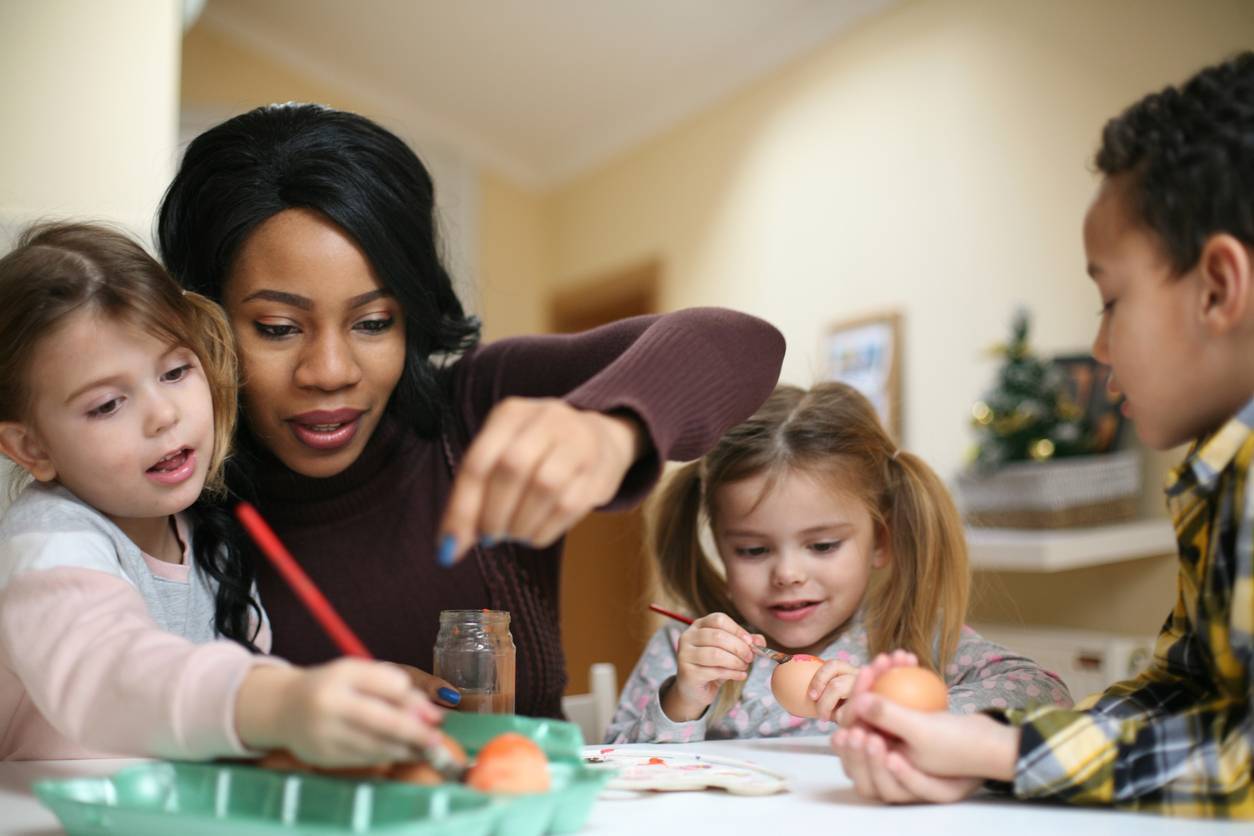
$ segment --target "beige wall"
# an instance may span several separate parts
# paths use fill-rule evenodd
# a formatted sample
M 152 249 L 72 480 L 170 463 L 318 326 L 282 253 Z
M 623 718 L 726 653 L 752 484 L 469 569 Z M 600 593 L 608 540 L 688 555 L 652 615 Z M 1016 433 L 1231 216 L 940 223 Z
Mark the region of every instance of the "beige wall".
M 993 378 L 984 349 L 1005 337 L 1013 309 L 1022 302 L 1034 311 L 1038 347 L 1045 350 L 1087 348 L 1095 325 L 1098 300 L 1085 274 L 1078 226 L 1095 183 L 1087 168 L 1104 120 L 1144 93 L 1254 41 L 1254 4 L 1244 1 L 1180 3 L 1175 0 L 1062 0 L 930 0 L 905 4 L 655 141 L 550 194 L 554 284 L 561 285 L 655 255 L 666 264 L 665 305 L 722 304 L 757 313 L 783 328 L 789 343 L 783 378 L 805 384 L 822 374 L 818 339 L 829 322 L 887 308 L 902 309 L 906 318 L 905 441 L 947 476 L 959 466 L 969 443 L 968 407 Z
M 85 216 L 111 219 L 146 237 L 158 201 L 173 172 L 178 114 L 178 84 L 182 4 L 176 0 L 40 0 L 40 2 L 0 2 L 0 111 L 6 127 L 0 133 L 0 242 L 20 224 L 44 216 Z

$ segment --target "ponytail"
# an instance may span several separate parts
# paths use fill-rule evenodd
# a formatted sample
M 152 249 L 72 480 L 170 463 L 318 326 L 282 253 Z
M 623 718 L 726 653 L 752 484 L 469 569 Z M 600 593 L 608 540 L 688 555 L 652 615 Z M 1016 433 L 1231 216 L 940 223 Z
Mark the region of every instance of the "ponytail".
M 706 556 L 700 544 L 700 527 L 703 501 L 701 471 L 701 460 L 684 465 L 670 476 L 648 506 L 648 542 L 658 568 L 661 584 L 666 595 L 697 616 L 723 611 L 739 623 L 743 621 L 727 594 L 725 580 Z M 743 681 L 725 681 L 710 711 L 709 722 L 716 722 L 739 701 L 743 688 Z
M 931 468 L 917 456 L 901 451 L 884 462 L 887 471 L 884 525 L 887 530 L 890 565 L 885 577 L 878 583 L 868 607 L 869 648 L 873 654 L 900 648 L 913 652 L 923 665 L 941 673 L 955 652 L 965 617 L 969 588 L 969 571 L 965 538 L 956 507 L 943 483 Z

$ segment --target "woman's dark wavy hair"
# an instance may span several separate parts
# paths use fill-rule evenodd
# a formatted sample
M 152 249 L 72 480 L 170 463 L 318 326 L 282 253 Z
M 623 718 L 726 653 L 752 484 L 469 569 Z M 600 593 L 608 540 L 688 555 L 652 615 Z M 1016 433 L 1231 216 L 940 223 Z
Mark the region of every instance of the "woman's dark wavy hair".
M 1174 269 L 1183 274 L 1197 263 L 1206 240 L 1216 233 L 1227 233 L 1254 247 L 1254 52 L 1245 51 L 1226 61 L 1200 71 L 1180 87 L 1169 87 L 1141 99 L 1105 125 L 1095 165 L 1107 177 L 1127 174 L 1131 209 L 1161 240 Z
M 203 493 L 186 512 L 193 532 L 192 554 L 195 565 L 216 582 L 214 625 L 217 633 L 258 653 L 254 640 L 262 621 L 261 610 L 251 593 L 256 569 L 239 551 L 231 518 L 212 501 L 224 492 L 222 468 L 229 455 L 236 415 L 238 373 L 230 326 L 218 305 L 198 294 L 183 292 L 155 259 L 125 233 L 100 224 L 66 222 L 37 224 L 21 234 L 13 250 L 0 261 L 0 421 L 28 421 L 35 384 L 29 375 L 35 352 L 43 339 L 69 317 L 85 311 L 140 327 L 167 344 L 186 346 L 198 357 L 211 394 L 214 425 L 214 443 Z
M 225 121 L 192 140 L 159 209 L 157 239 L 166 268 L 186 287 L 221 302 L 224 283 L 244 242 L 265 220 L 289 208 L 314 209 L 335 223 L 360 246 L 382 283 L 399 301 L 405 316 L 407 352 L 404 370 L 388 408 L 425 437 L 436 434 L 447 406 L 433 355 L 454 355 L 475 346 L 479 337 L 479 321 L 465 312 L 440 257 L 431 176 L 414 152 L 397 136 L 360 115 L 307 103 L 263 106 Z

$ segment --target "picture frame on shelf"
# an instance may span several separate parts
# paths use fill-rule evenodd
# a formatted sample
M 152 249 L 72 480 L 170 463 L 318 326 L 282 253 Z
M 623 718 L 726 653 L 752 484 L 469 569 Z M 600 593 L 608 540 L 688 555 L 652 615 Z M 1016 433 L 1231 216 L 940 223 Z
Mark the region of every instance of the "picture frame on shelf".
M 822 351 L 826 379 L 844 382 L 858 390 L 870 400 L 888 433 L 899 442 L 902 436 L 902 315 L 894 310 L 832 323 L 824 333 Z
M 1067 382 L 1069 394 L 1084 415 L 1087 424 L 1095 435 L 1094 453 L 1109 453 L 1119 448 L 1125 420 L 1121 408 L 1122 398 L 1111 398 L 1107 387 L 1111 371 L 1110 367 L 1102 364 L 1089 354 L 1078 353 L 1060 355 L 1053 358 L 1053 362 L 1061 369 Z

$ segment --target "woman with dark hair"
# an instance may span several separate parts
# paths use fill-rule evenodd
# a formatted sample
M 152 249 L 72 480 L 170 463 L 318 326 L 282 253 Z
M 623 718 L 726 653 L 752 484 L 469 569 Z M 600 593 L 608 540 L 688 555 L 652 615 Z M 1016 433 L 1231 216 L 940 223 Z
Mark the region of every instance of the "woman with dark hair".
M 478 346 L 479 323 L 465 313 L 438 255 L 432 178 L 401 139 L 361 116 L 309 104 L 257 108 L 209 130 L 192 142 L 160 208 L 158 238 L 165 264 L 184 286 L 222 302 L 234 329 L 242 363 L 242 429 L 230 483 L 235 492 L 252 500 L 376 656 L 429 671 L 440 609 L 508 609 L 518 653 L 516 705 L 520 714 L 559 716 L 565 677 L 557 614 L 561 537 L 580 517 L 597 508 L 619 508 L 639 501 L 654 483 L 663 460 L 696 458 L 765 399 L 776 381 L 785 345 L 777 330 L 756 318 L 717 308 L 627 319 L 580 335 L 516 338 Z M 258 584 L 273 625 L 275 653 L 297 663 L 324 661 L 337 653 L 279 578 L 258 561 Z M 443 702 L 456 703 L 457 692 L 438 690 Z

